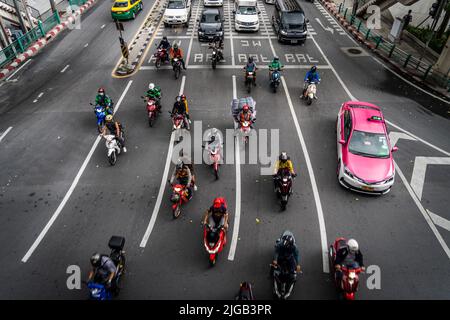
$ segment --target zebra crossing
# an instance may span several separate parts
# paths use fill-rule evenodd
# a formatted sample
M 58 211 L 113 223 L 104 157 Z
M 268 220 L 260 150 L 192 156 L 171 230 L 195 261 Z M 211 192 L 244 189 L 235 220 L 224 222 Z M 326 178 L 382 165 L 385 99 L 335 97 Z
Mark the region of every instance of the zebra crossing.
M 316 7 L 331 25 L 336 32 L 340 35 L 346 35 L 346 33 L 342 28 L 336 21 L 317 0 L 313 3 Z

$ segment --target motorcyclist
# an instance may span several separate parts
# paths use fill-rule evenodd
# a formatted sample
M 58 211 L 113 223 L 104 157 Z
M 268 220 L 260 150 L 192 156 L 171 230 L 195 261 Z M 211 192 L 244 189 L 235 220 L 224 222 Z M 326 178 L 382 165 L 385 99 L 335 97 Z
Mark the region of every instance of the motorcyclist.
M 226 233 L 228 229 L 228 217 L 229 217 L 227 209 L 227 205 L 225 199 L 221 197 L 218 197 L 213 200 L 213 205 L 205 211 L 202 222 L 203 225 L 208 224 L 212 227 L 219 226 L 223 226 Z M 224 245 L 226 242 L 226 238 L 225 236 Z
M 246 65 L 243 69 L 247 72 L 245 73 L 252 72 L 253 72 L 253 83 L 255 87 L 256 85 L 256 71 L 257 69 L 256 64 L 253 59 L 254 58 L 250 56 Z
M 174 43 L 172 47 L 170 49 L 170 55 L 172 66 L 173 64 L 173 60 L 174 58 L 178 58 L 180 61 L 182 65 L 183 69 L 187 70 L 186 69 L 185 63 L 183 57 L 183 50 L 180 48 L 179 48 L 177 43 Z
M 337 280 L 340 280 L 342 277 L 342 272 L 341 270 L 343 265 L 345 266 L 357 264 L 364 272 L 365 268 L 363 262 L 363 256 L 359 248 L 358 242 L 354 239 L 350 239 L 346 241 L 346 246 L 341 247 L 336 253 L 336 258 L 334 262 L 335 266 Z
M 302 97 L 305 97 L 307 88 L 310 83 L 312 82 L 316 83 L 320 83 L 321 80 L 319 74 L 317 70 L 317 66 L 313 65 L 311 68 L 306 74 L 304 80 L 304 86 L 303 93 Z
M 221 37 L 217 36 L 215 36 L 213 42 L 209 43 L 209 48 L 217 50 L 218 60 L 218 61 L 223 60 L 223 53 L 222 51 L 224 47 L 223 39 Z
M 104 107 L 107 113 L 112 114 L 113 112 L 113 110 L 112 105 L 113 105 L 112 101 L 109 96 L 106 95 L 105 90 L 103 87 L 99 87 L 97 95 L 95 99 L 95 104 Z
M 168 61 L 169 59 L 169 51 L 171 47 L 171 45 L 166 36 L 163 36 L 163 37 L 157 48 L 165 50 L 166 55 L 165 56 L 165 61 Z
M 272 263 L 273 267 L 283 263 L 288 263 L 289 269 L 292 273 L 295 271 L 300 273 L 301 269 L 299 262 L 300 257 L 299 256 L 299 251 L 296 245 L 295 240 L 293 233 L 289 231 L 285 231 L 281 238 L 277 239 L 275 246 L 275 251 Z
M 112 115 L 107 115 L 105 118 L 106 121 L 101 133 L 104 137 L 106 134 L 108 130 L 111 135 L 114 135 L 117 140 L 121 143 L 123 152 L 126 154 L 127 150 L 125 146 L 125 141 L 122 126 L 118 121 L 114 121 Z
M 159 113 L 161 113 L 161 105 L 160 101 L 162 96 L 161 89 L 159 86 L 155 86 L 154 82 L 149 84 L 149 89 L 146 93 L 146 97 L 151 99 L 155 100 L 156 104 L 158 108 Z
M 254 119 L 252 113 L 248 104 L 244 104 L 241 111 L 236 119 L 239 124 L 240 127 L 242 123 L 246 121 L 251 122 L 251 123 L 250 127 L 253 128 L 252 124 L 254 123 L 256 119 Z
M 187 195 L 189 199 L 191 199 L 193 194 L 191 187 L 192 179 L 192 175 L 191 171 L 188 166 L 185 165 L 181 159 L 179 159 L 170 179 L 169 182 L 172 185 L 174 181 L 175 177 L 176 178 L 178 182 L 182 185 L 186 187 L 187 191 Z
M 269 78 L 272 79 L 272 75 L 274 71 L 281 71 L 284 66 L 282 65 L 277 56 L 275 56 L 272 61 L 269 65 Z
M 185 165 L 183 166 L 187 166 L 191 172 L 192 179 L 191 183 L 195 191 L 199 190 L 196 184 L 196 179 L 194 170 L 194 166 L 191 159 L 187 154 L 181 153 L 180 157 L 178 161 L 180 161 Z
M 105 285 L 107 289 L 113 288 L 113 280 L 117 272 L 117 268 L 114 263 L 112 259 L 107 255 L 96 253 L 94 253 L 90 259 L 93 269 L 89 272 L 88 282 L 93 281 L 97 283 Z
M 294 170 L 294 168 L 292 162 L 287 154 L 287 152 L 281 152 L 278 159 L 275 164 L 273 175 L 274 180 L 275 190 L 276 191 L 278 190 L 278 186 L 277 182 L 281 177 L 282 172 L 285 170 L 289 170 L 290 174 L 294 177 L 298 176 L 297 175 Z
M 218 129 L 217 128 L 213 128 L 209 133 L 207 142 L 208 146 L 210 144 L 217 143 L 221 145 L 223 144 L 221 134 L 220 134 Z
M 177 96 L 172 111 L 172 116 L 176 115 L 174 114 L 179 114 L 183 116 L 183 120 L 186 128 L 188 130 L 190 130 L 190 126 L 189 122 L 190 117 L 189 117 L 187 101 L 186 97 L 183 95 L 179 95 L 181 96 Z

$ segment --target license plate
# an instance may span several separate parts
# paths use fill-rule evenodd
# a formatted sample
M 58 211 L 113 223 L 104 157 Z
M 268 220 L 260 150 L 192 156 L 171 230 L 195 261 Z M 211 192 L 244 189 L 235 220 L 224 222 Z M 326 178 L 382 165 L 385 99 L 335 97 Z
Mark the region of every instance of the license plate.
M 292 44 L 297 44 L 298 42 L 298 40 L 292 40 L 292 42 L 291 40 Z
M 362 190 L 368 191 L 372 191 L 375 189 L 372 187 L 362 186 Z

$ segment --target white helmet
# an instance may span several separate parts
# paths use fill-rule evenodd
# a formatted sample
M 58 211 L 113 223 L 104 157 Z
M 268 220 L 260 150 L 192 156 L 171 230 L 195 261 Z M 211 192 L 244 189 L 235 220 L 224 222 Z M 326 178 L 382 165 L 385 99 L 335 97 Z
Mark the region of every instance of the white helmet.
M 150 83 L 149 86 L 149 90 L 153 90 L 155 87 L 154 83 Z
M 349 250 L 351 253 L 355 253 L 359 250 L 359 246 L 356 240 L 354 239 L 350 239 L 347 241 L 347 245 L 349 249 Z

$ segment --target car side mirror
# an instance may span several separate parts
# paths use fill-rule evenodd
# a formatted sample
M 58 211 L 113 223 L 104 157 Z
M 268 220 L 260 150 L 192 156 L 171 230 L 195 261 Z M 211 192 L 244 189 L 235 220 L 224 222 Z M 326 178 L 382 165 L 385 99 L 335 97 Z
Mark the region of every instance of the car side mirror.
M 232 13 L 235 14 L 236 12 L 236 10 L 233 10 Z
M 197 19 L 197 22 L 201 21 L 199 20 L 201 19 Z
M 394 146 L 391 151 L 392 152 L 394 152 L 398 151 L 398 147 L 396 146 Z
M 339 142 L 339 144 L 344 145 L 345 144 L 345 140 L 344 139 L 340 139 Z
M 261 14 L 261 11 L 257 10 L 259 11 L 256 13 Z

